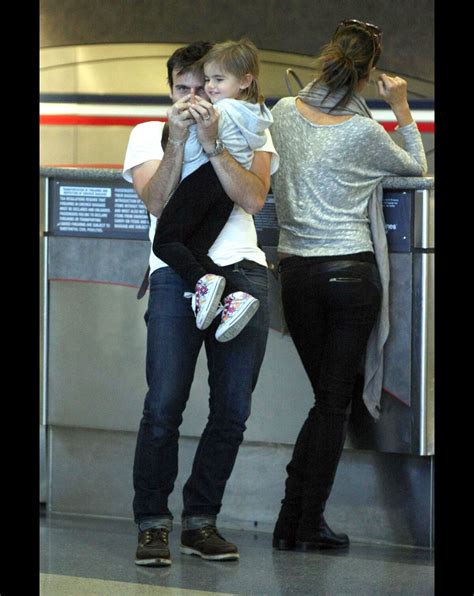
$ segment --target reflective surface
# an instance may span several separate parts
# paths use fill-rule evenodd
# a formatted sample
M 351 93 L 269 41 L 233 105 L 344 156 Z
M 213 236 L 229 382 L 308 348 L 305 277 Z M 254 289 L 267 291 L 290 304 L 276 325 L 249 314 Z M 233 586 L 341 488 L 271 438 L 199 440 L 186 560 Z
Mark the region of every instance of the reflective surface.
M 197 594 L 208 593 L 254 595 L 318 594 L 327 596 L 349 594 L 393 594 L 421 596 L 434 594 L 434 577 L 433 554 L 430 550 L 406 548 L 353 542 L 347 552 L 320 551 L 316 553 L 302 553 L 272 550 L 270 533 L 223 529 L 223 536 L 239 545 L 241 561 L 211 562 L 179 553 L 180 526 L 176 524 L 170 538 L 172 566 L 167 568 L 138 568 L 133 562 L 136 545 L 136 531 L 133 522 L 88 517 L 43 515 L 41 519 L 40 565 L 42 589 L 42 596 L 86 594 L 112 594 L 116 596 L 128 594 Z M 149 586 L 162 586 L 160 590 L 152 591 Z M 345 529 L 334 527 L 337 532 Z

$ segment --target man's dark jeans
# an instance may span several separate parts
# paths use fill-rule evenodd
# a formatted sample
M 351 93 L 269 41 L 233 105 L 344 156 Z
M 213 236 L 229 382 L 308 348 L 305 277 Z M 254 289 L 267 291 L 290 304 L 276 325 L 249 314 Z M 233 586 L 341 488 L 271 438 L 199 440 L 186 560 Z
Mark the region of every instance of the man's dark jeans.
M 205 344 L 209 374 L 209 418 L 198 445 L 191 474 L 183 489 L 184 516 L 213 515 L 219 513 L 226 483 L 232 471 L 251 408 L 251 396 L 256 383 L 264 355 L 269 327 L 267 268 L 256 264 L 252 269 L 238 263 L 224 267 L 227 277 L 260 300 L 260 308 L 244 330 L 232 342 L 220 343 L 214 337 L 219 318 L 205 331 L 198 330 L 189 300 L 182 296 L 189 288 L 182 278 L 169 267 L 159 269 L 150 276 L 150 297 L 145 318 L 147 325 L 147 352 L 146 369 L 148 388 L 138 435 L 133 472 L 135 493 L 134 514 L 136 523 L 172 516 L 168 506 L 168 496 L 172 492 L 178 469 L 178 432 L 194 376 L 196 363 L 201 346 Z
M 346 435 L 348 413 L 358 369 L 372 328 L 377 318 L 381 300 L 381 287 L 378 271 L 371 252 L 357 255 L 345 255 L 342 260 L 329 261 L 318 258 L 289 257 L 280 264 L 283 304 L 286 321 L 297 350 L 314 391 L 315 405 L 311 408 L 298 436 L 291 461 L 287 467 L 286 489 L 281 515 L 300 521 L 300 526 L 309 529 L 317 524 L 331 490 Z M 369 262 L 358 260 L 365 257 Z

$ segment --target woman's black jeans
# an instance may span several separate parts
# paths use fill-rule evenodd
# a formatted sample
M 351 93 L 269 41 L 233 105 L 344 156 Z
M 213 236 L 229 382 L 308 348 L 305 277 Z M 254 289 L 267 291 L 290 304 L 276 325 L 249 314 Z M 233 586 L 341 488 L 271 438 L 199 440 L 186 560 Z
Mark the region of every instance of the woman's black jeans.
M 288 328 L 314 391 L 315 405 L 311 408 L 298 436 L 291 460 L 287 467 L 288 474 L 280 516 L 293 523 L 299 520 L 298 539 L 311 538 L 311 533 L 315 531 L 331 490 L 346 436 L 347 423 L 355 381 L 371 330 L 377 318 L 381 301 L 381 286 L 377 267 L 372 253 L 359 253 L 340 257 L 289 257 L 280 263 L 283 307 Z

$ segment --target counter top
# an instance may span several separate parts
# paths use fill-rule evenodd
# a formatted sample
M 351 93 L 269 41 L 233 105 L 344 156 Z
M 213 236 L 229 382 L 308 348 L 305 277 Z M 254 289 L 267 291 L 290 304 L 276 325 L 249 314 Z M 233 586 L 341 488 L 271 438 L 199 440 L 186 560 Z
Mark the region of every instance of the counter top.
M 92 179 L 97 180 L 123 180 L 121 170 L 116 168 L 92 168 L 70 167 L 40 167 L 40 175 L 44 177 L 60 177 L 66 179 L 88 180 Z M 392 189 L 413 190 L 411 189 L 421 190 L 434 188 L 434 177 L 429 176 L 425 177 L 386 177 L 382 182 L 383 188 Z
M 72 167 L 62 167 L 46 166 L 44 167 L 40 167 L 40 176 L 47 177 L 60 177 L 66 179 L 72 179 L 83 180 L 87 179 L 106 180 L 124 180 L 122 177 L 122 170 L 115 168 L 94 168 Z
M 435 185 L 434 183 L 435 177 L 427 176 L 425 177 L 387 177 L 383 179 L 382 184 L 383 188 L 389 189 L 418 190 L 433 189 Z

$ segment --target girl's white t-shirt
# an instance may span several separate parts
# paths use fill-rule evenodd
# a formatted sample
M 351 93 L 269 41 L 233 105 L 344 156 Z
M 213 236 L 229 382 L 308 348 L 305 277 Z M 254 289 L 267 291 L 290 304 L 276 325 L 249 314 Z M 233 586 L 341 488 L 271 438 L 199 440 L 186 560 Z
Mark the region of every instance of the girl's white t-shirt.
M 235 205 L 228 220 L 208 253 L 211 259 L 219 266 L 224 266 L 246 259 L 266 266 L 265 254 L 257 245 L 257 236 L 252 215 L 248 214 L 239 206 Z M 150 160 L 163 160 L 163 150 L 161 144 L 164 122 L 151 121 L 136 125 L 131 132 L 126 152 L 122 174 L 124 179 L 133 184 L 131 168 Z M 266 129 L 267 141 L 259 150 L 272 153 L 270 171 L 272 175 L 277 171 L 279 164 L 279 157 L 275 149 L 269 132 Z M 168 265 L 154 255 L 152 248 L 149 257 L 150 274 L 157 269 Z M 149 229 L 150 242 L 153 243 L 157 220 L 155 216 L 150 214 L 151 223 Z

